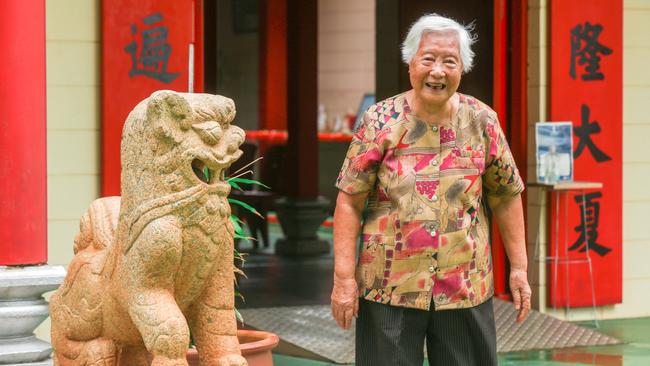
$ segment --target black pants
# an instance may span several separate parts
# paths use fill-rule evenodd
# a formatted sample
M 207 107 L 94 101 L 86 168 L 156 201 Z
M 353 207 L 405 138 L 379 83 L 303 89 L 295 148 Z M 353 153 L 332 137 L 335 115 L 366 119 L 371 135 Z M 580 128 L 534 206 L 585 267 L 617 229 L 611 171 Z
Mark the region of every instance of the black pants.
M 359 316 L 356 322 L 356 366 L 376 366 L 380 365 L 401 366 L 423 366 L 425 337 L 429 364 L 433 366 L 488 366 L 497 365 L 496 344 L 496 332 L 492 301 L 491 299 L 482 304 L 472 308 L 440 311 L 427 311 L 390 306 L 360 299 Z

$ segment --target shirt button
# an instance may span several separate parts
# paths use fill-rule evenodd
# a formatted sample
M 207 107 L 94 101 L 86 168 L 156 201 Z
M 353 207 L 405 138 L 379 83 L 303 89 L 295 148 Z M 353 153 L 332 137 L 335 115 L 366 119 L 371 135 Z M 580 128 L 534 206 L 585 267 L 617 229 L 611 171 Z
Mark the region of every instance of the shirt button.
M 438 200 L 438 196 L 434 194 L 431 199 L 432 199 L 433 202 L 437 202 Z
M 432 266 L 431 265 L 428 269 L 430 273 L 433 273 L 435 270 L 436 269 Z
M 437 166 L 438 164 L 438 160 L 434 159 L 434 161 L 433 159 L 431 163 L 433 166 Z
M 437 233 L 437 231 L 435 230 L 431 230 L 430 233 L 430 234 L 433 238 Z
M 433 126 L 432 128 L 433 132 L 437 132 L 438 130 L 438 126 Z

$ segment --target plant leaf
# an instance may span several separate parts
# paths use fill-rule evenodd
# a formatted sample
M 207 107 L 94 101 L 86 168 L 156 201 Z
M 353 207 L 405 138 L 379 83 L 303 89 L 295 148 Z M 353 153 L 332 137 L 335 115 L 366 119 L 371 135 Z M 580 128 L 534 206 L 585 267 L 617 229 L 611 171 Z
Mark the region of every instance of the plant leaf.
M 240 183 L 249 184 L 261 186 L 268 189 L 272 189 L 270 187 L 256 180 L 241 178 L 232 178 L 227 181 L 232 182 Z
M 265 218 L 253 207 L 246 203 L 235 199 L 229 198 L 228 197 L 228 201 L 229 203 L 238 205 L 248 210 L 259 217 L 263 219 Z
M 235 234 L 234 237 L 234 239 L 247 240 L 256 240 L 252 237 L 249 237 L 237 234 Z
M 234 259 L 238 260 L 240 261 L 242 266 L 243 266 L 246 261 L 244 254 L 240 253 L 237 249 L 234 249 Z
M 230 216 L 230 220 L 234 228 L 235 233 L 239 235 L 244 235 L 244 232 L 242 227 L 240 224 L 241 220 L 239 220 L 236 216 L 232 215 Z
M 211 181 L 210 180 L 210 175 L 209 170 L 206 166 L 205 168 L 204 166 L 203 173 L 205 177 L 207 182 Z
M 240 191 L 243 191 L 243 189 L 237 184 L 238 183 L 232 180 L 227 180 L 227 181 L 231 186 L 232 187 Z

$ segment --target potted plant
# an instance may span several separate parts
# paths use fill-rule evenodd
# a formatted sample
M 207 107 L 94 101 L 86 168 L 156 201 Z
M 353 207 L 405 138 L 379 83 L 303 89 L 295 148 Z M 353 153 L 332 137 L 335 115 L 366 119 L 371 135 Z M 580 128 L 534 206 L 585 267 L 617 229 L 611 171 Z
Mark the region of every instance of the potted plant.
M 237 335 L 239 339 L 242 354 L 247 361 L 249 366 L 273 366 L 271 350 L 276 347 L 279 342 L 279 337 L 272 333 L 262 331 L 248 330 L 238 330 Z M 187 358 L 189 366 L 199 366 L 199 356 L 196 348 L 190 348 L 187 353 Z
M 249 366 L 273 366 L 271 350 L 279 344 L 279 337 L 273 333 L 253 330 L 245 330 L 239 329 L 237 332 L 242 354 L 247 361 Z M 226 179 L 233 189 L 242 190 L 240 184 L 246 184 L 255 185 L 270 188 L 258 181 L 249 179 L 241 178 L 241 176 L 250 173 L 250 170 L 237 175 L 242 170 L 257 161 L 256 160 L 233 173 L 234 176 Z M 235 231 L 235 239 L 240 239 L 249 240 L 253 238 L 247 237 L 241 225 L 243 221 L 234 215 L 231 215 L 230 219 Z M 193 347 L 189 347 L 187 354 L 187 358 L 189 366 L 199 366 L 199 358 L 198 351 Z M 230 204 L 240 206 L 256 215 L 260 215 L 255 208 L 244 202 L 229 198 L 228 200 Z M 235 249 L 234 254 L 235 258 L 243 264 L 245 261 L 243 255 Z M 241 314 L 235 309 L 236 315 L 239 322 L 243 322 Z M 204 173 L 209 181 L 209 171 L 206 169 Z M 235 295 L 241 297 L 243 296 L 236 290 Z M 236 268 L 236 272 L 243 273 L 240 269 Z

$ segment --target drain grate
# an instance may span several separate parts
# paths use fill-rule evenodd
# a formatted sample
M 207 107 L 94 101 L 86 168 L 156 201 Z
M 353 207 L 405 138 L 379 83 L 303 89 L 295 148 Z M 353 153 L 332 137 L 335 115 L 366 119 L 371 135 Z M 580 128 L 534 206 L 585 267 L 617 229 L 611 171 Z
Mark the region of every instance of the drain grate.
M 262 308 L 240 310 L 247 326 L 274 332 L 284 341 L 340 364 L 354 363 L 354 323 L 351 330 L 346 331 L 339 328 L 331 316 L 329 305 L 314 305 L 312 306 L 301 306 Z M 498 352 L 508 352 L 584 346 L 616 344 L 621 343 L 616 339 L 605 335 L 595 330 L 576 325 L 532 310 L 527 320 L 522 325 L 515 322 L 516 313 L 511 303 L 494 299 L 494 308 L 497 331 L 497 342 Z

